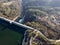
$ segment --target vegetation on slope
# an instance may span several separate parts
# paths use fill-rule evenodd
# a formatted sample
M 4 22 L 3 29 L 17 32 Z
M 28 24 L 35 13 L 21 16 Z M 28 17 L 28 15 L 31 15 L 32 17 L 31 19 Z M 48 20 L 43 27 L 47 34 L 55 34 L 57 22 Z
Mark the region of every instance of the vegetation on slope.
M 24 24 L 25 24 L 36 29 L 39 29 L 37 31 L 39 30 L 43 35 L 42 35 L 39 33 L 39 34 L 36 33 L 33 33 L 34 31 L 31 30 L 26 31 L 26 35 L 25 35 L 26 37 L 25 37 L 25 45 L 27 45 L 30 44 L 31 39 L 32 41 L 31 43 L 34 43 L 32 45 L 40 45 L 41 44 L 41 45 L 44 45 L 45 44 L 45 45 L 55 45 L 56 43 L 55 44 L 56 40 L 59 40 L 60 39 L 60 33 L 58 33 L 58 29 L 57 30 L 51 26 L 53 24 L 56 25 L 50 21 L 49 21 L 49 19 L 45 20 L 45 17 L 48 17 L 48 13 L 45 13 L 45 11 L 42 11 L 38 9 L 31 9 L 31 8 L 25 9 L 26 11 L 25 11 L 25 15 L 26 17 L 25 17 L 25 21 Z M 34 39 L 35 36 L 36 36 L 36 38 Z M 47 23 L 49 22 L 50 24 Z M 37 37 L 36 35 L 38 35 Z M 50 39 L 52 39 L 51 41 Z M 59 45 L 59 43 L 57 43 Z M 51 24 L 51 25 L 50 24 Z M 58 41 L 59 42 L 59 41 Z
M 3 17 L 7 18 L 12 20 L 19 15 L 19 10 L 17 6 L 18 4 L 14 1 L 7 2 L 9 1 L 5 2 L 0 2 L 0 16 Z

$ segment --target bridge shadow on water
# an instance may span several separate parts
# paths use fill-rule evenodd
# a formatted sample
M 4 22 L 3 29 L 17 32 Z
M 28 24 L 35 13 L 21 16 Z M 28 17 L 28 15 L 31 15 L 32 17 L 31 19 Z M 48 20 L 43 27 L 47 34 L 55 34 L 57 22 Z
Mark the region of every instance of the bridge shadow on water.
M 27 29 L 28 28 L 26 28 L 16 25 L 13 23 L 10 24 L 10 23 L 1 19 L 0 20 L 0 25 L 4 25 L 5 26 L 13 31 L 17 32 L 21 34 L 22 34 L 23 38 L 22 36 L 21 43 L 20 45 L 22 45 L 22 41 L 24 37 L 23 34 L 24 36 L 24 34 Z
M 3 25 L 12 30 L 22 34 L 28 29 L 23 27 L 22 26 L 16 25 L 13 23 L 10 24 L 9 22 L 2 20 L 0 20 L 0 25 Z

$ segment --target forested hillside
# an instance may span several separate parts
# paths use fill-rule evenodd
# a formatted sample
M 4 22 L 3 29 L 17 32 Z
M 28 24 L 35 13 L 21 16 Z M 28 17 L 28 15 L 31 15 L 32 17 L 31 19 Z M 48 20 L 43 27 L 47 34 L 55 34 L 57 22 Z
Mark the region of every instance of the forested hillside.
M 44 45 L 45 44 L 45 45 L 54 45 L 56 43 L 53 41 L 54 42 L 54 44 L 49 43 L 48 41 L 44 39 L 43 36 L 41 35 L 41 33 L 46 37 L 49 39 L 58 40 L 60 39 L 60 5 L 59 4 L 60 4 L 60 1 L 59 0 L 23 0 L 23 11 L 22 14 L 23 16 L 25 16 L 24 21 L 23 21 L 23 24 L 27 25 L 27 26 L 33 27 L 34 29 L 38 29 L 37 32 L 40 31 L 41 33 L 39 34 L 38 35 L 40 35 L 40 36 L 36 36 L 37 35 L 37 33 L 33 33 L 34 31 L 28 30 L 27 33 L 25 33 L 26 35 L 25 35 L 26 36 L 25 39 L 27 39 L 27 41 L 26 41 L 26 45 L 30 44 L 30 43 L 34 43 L 32 45 L 36 44 L 36 45 L 40 45 L 41 44 L 41 45 Z M 32 38 L 37 37 L 35 39 Z M 42 42 L 39 42 L 39 41 L 42 41 Z M 32 40 L 32 42 L 30 42 Z M 27 36 L 27 35 L 29 35 Z M 35 40 L 35 39 L 37 39 Z M 46 43 L 47 42 L 47 44 Z M 59 45 L 59 43 L 58 44 Z M 30 31 L 31 31 L 31 32 Z M 36 34 L 36 35 L 35 35 Z M 36 42 L 35 42 L 36 41 Z M 46 42 L 45 42 L 46 41 Z M 58 41 L 59 42 L 59 41 Z M 29 43 L 30 42 L 30 43 Z

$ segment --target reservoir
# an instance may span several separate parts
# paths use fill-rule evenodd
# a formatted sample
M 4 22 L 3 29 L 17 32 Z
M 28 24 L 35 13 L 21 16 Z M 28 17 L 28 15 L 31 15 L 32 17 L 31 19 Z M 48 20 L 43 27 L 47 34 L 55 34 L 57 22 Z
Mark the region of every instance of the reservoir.
M 23 39 L 23 34 L 24 34 L 24 31 L 22 29 L 19 29 L 19 27 L 13 25 L 11 25 L 9 23 L 5 24 L 5 22 L 3 24 L 1 23 L 2 21 L 0 20 L 0 45 L 18 45 L 19 44 L 21 45 L 22 42 L 22 39 Z M 3 24 L 5 24 L 4 26 Z M 7 25 L 8 24 L 8 25 Z

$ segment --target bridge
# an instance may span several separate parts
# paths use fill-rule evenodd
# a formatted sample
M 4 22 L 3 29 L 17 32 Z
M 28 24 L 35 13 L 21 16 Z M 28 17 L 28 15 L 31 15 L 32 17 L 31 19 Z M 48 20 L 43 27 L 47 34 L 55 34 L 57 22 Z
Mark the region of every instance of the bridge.
M 25 30 L 30 29 L 34 30 L 35 33 L 35 30 L 38 34 L 39 33 L 43 40 L 44 39 L 46 41 L 51 42 L 51 44 L 58 44 L 60 41 L 60 40 L 57 40 L 49 39 L 38 30 L 28 26 L 22 24 L 8 19 L 1 17 L 0 18 L 0 24 L 2 24 L 6 26 L 11 29 L 15 29 L 13 30 L 19 33 L 23 33 L 24 35 Z M 22 43 L 24 42 L 24 38 L 23 41 Z M 21 44 L 23 45 L 25 44 L 23 44 Z
M 21 33 L 27 30 L 27 29 L 31 29 L 34 30 L 34 28 L 27 26 L 23 24 L 19 23 L 15 21 L 10 20 L 3 17 L 0 17 L 0 24 L 2 24 L 8 27 L 9 28 L 14 30 L 15 31 L 21 32 Z

